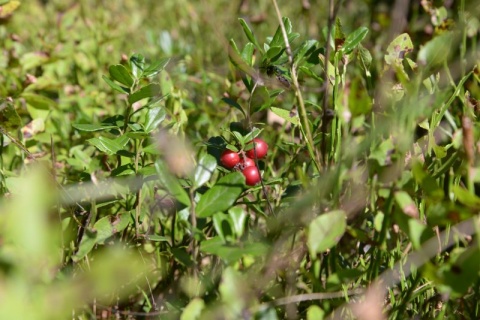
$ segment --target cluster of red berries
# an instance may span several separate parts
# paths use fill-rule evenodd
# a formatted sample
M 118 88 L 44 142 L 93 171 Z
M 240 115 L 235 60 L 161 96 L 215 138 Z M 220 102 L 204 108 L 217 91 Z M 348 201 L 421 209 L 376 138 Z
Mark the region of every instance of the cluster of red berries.
M 265 157 L 268 151 L 268 144 L 263 140 L 259 138 L 252 139 L 255 147 L 245 152 L 243 151 L 237 152 L 227 149 L 221 154 L 220 160 L 223 166 L 228 169 L 233 169 L 241 171 L 244 176 L 246 180 L 246 184 L 252 186 L 257 184 L 261 179 L 260 171 L 258 169 L 255 163 L 254 158 L 261 159 Z

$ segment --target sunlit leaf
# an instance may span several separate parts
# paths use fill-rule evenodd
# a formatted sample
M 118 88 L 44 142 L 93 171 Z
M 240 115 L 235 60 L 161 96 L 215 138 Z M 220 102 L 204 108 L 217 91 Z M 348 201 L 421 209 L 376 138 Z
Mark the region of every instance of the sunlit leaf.
M 152 77 L 162 71 L 169 62 L 170 60 L 169 58 L 165 58 L 152 62 L 143 72 L 143 76 L 146 77 Z
M 85 232 L 80 243 L 79 248 L 76 254 L 71 258 L 75 261 L 78 261 L 87 255 L 93 248 L 97 244 L 102 244 L 105 240 L 109 238 L 116 233 L 124 230 L 128 225 L 131 221 L 131 214 L 127 212 L 114 216 L 107 216 L 100 219 L 94 224 L 93 229 L 89 230 L 85 230 Z
M 94 138 L 87 140 L 90 143 L 96 147 L 101 151 L 106 153 L 110 155 L 114 155 L 115 154 L 119 151 L 123 149 L 128 142 L 129 137 L 125 135 L 115 139 L 111 139 L 101 136 L 98 138 Z
M 402 66 L 402 62 L 405 57 L 408 53 L 412 52 L 414 47 L 412 41 L 410 37 L 407 33 L 403 33 L 395 38 L 389 45 L 387 48 L 387 53 L 384 58 L 387 64 L 400 67 Z
M 221 178 L 214 186 L 201 196 L 199 203 L 197 204 L 196 211 L 198 217 L 207 217 L 212 215 L 217 212 L 222 212 L 228 210 L 235 202 L 243 190 L 245 178 L 240 172 L 233 172 Z
M 346 229 L 346 215 L 344 211 L 340 210 L 337 210 L 322 214 L 311 222 L 308 228 L 308 245 L 311 255 L 314 256 L 318 253 L 324 252 L 337 244 L 340 239 L 343 235 Z
M 127 94 L 130 92 L 129 88 L 122 87 L 104 75 L 102 77 L 105 82 L 113 89 L 121 93 Z
M 294 114 L 289 110 L 279 108 L 275 107 L 271 107 L 270 110 L 277 115 L 286 121 L 291 123 L 295 125 L 299 125 L 300 122 L 298 114 L 294 113 Z
M 0 19 L 4 19 L 11 15 L 20 5 L 22 3 L 19 1 L 9 1 L 6 3 L 1 5 L 0 8 Z
M 361 27 L 356 30 L 348 35 L 343 45 L 342 49 L 345 54 L 350 54 L 360 43 L 366 36 L 368 33 L 369 29 L 365 27 Z
M 130 87 L 133 85 L 134 81 L 129 72 L 123 65 L 118 64 L 116 65 L 111 65 L 109 68 L 109 73 L 111 78 L 116 81 L 128 87 Z
M 263 50 L 259 44 L 257 40 L 252 31 L 245 20 L 241 18 L 239 18 L 239 21 L 242 27 L 245 34 L 251 43 L 253 43 L 257 49 L 258 50 L 262 52 L 263 52 Z
M 155 166 L 160 184 L 163 187 L 174 197 L 181 203 L 187 206 L 187 207 L 191 205 L 189 196 L 185 190 L 181 185 L 178 180 L 169 172 L 165 164 L 161 161 L 156 161 Z
M 161 94 L 161 88 L 159 84 L 155 83 L 151 83 L 147 85 L 142 87 L 138 90 L 130 94 L 128 98 L 128 103 L 132 104 L 140 100 L 147 98 L 151 98 L 157 96 Z
M 193 184 L 194 188 L 197 188 L 208 182 L 214 171 L 217 165 L 217 160 L 212 156 L 208 154 L 203 154 L 200 158 L 197 166 L 195 170 L 194 175 Z
M 164 108 L 159 106 L 158 107 L 154 107 L 149 109 L 146 116 L 146 119 L 144 127 L 146 133 L 150 133 L 158 128 L 158 126 L 162 123 L 166 116 L 166 113 Z

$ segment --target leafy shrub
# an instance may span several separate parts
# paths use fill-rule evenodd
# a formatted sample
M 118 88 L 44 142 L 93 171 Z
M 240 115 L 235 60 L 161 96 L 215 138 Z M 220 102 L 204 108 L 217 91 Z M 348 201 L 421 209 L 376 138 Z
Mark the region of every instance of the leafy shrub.
M 234 21 L 230 2 L 217 1 L 210 6 L 185 2 L 126 1 L 110 2 L 101 8 L 96 1 L 47 1 L 30 2 L 6 1 L 0 2 L 0 39 L 2 45 L 0 80 L 0 169 L 0 319 L 137 318 L 225 319 L 332 318 L 464 317 L 479 318 L 478 176 L 478 29 L 478 6 L 462 0 L 453 7 L 437 7 L 426 1 L 408 7 L 412 20 L 387 17 L 381 2 L 346 4 L 333 10 L 313 10 L 318 5 L 304 0 L 301 8 L 292 5 L 276 10 L 276 0 L 268 10 L 245 0 L 234 14 L 245 16 Z M 243 15 L 246 4 L 274 15 Z M 219 23 L 224 22 L 230 41 L 219 40 Z M 34 12 L 39 18 L 29 23 Z

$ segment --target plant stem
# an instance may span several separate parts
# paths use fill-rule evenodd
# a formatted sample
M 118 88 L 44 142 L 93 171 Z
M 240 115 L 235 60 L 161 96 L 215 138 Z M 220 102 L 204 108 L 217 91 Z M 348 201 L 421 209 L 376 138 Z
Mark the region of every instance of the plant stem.
M 282 33 L 283 38 L 285 43 L 286 50 L 289 61 L 291 72 L 291 76 L 296 97 L 299 106 L 301 125 L 304 129 L 304 137 L 306 141 L 308 151 L 312 159 L 316 169 L 319 174 L 320 171 L 320 158 L 317 151 L 314 147 L 314 143 L 308 119 L 303 97 L 299 88 L 298 80 L 296 72 L 296 67 L 294 63 L 290 45 L 288 40 L 288 36 L 283 22 L 282 16 L 277 4 L 276 0 L 272 0 L 276 13 Z
M 141 211 L 141 202 L 142 188 L 141 185 L 136 193 L 136 200 L 134 205 L 135 209 L 135 223 L 136 237 L 140 236 L 139 235 L 139 218 Z M 141 154 L 138 149 L 142 145 L 143 141 L 143 139 L 142 139 L 137 143 L 136 139 L 135 142 L 135 158 L 134 162 L 135 168 L 135 173 L 138 174 L 139 162 Z
M 198 275 L 198 266 L 197 262 L 198 258 L 198 247 L 197 242 L 195 238 L 195 234 L 197 227 L 197 223 L 195 211 L 195 189 L 191 188 L 189 193 L 191 205 L 190 208 L 191 232 L 191 237 L 190 248 L 194 263 L 193 269 L 193 273 L 194 275 Z M 172 244 L 173 246 L 173 241 Z

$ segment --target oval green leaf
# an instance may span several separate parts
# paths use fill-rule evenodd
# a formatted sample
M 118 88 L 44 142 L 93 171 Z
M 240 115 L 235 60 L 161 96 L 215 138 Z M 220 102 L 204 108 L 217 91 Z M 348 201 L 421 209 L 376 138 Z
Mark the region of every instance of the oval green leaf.
M 369 31 L 367 27 L 361 27 L 357 29 L 353 32 L 354 33 L 349 34 L 346 39 L 342 48 L 342 49 L 345 54 L 349 54 L 359 45 L 361 41 L 365 38 Z
M 123 231 L 128 225 L 131 220 L 131 216 L 129 212 L 128 212 L 115 216 L 107 216 L 100 219 L 95 223 L 92 230 L 86 230 L 84 235 L 80 243 L 79 248 L 76 254 L 72 258 L 73 261 L 78 261 L 84 257 L 93 249 L 96 244 L 101 244 L 107 239 L 116 233 Z
M 204 154 L 200 159 L 194 173 L 193 186 L 196 189 L 203 185 L 209 180 L 213 173 L 217 165 L 216 159 L 212 156 L 208 154 Z
M 146 133 L 150 133 L 154 130 L 157 129 L 161 122 L 165 119 L 166 113 L 164 108 L 162 107 L 154 107 L 150 109 L 149 109 L 146 116 L 146 122 L 144 128 Z
M 168 170 L 163 162 L 157 161 L 155 164 L 155 166 L 158 176 L 161 185 L 174 197 L 181 203 L 189 207 L 191 203 L 189 197 L 187 193 L 183 188 L 178 180 L 170 174 L 169 170 Z
M 154 96 L 160 95 L 161 91 L 161 88 L 159 84 L 155 83 L 151 83 L 147 85 L 132 93 L 128 98 L 128 103 L 132 104 L 140 100 L 147 98 L 156 97 Z
M 134 83 L 134 81 L 132 77 L 126 67 L 120 64 L 116 65 L 111 65 L 109 68 L 109 73 L 111 78 L 116 81 L 128 87 L 131 87 Z
M 342 210 L 336 210 L 321 215 L 313 220 L 308 227 L 308 245 L 311 255 L 314 256 L 318 253 L 324 252 L 334 246 L 335 246 L 346 230 L 346 213 Z
M 200 200 L 196 208 L 196 212 L 197 216 L 203 218 L 211 216 L 217 212 L 223 212 L 231 208 L 242 192 L 245 182 L 245 177 L 239 172 L 233 172 L 223 177 L 210 189 L 206 193 L 202 195 Z

